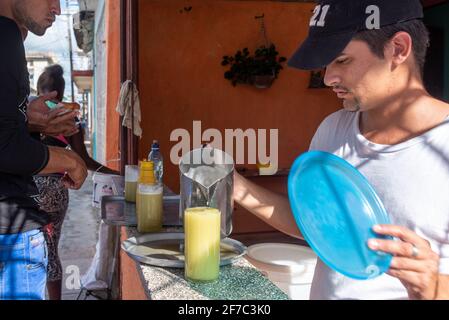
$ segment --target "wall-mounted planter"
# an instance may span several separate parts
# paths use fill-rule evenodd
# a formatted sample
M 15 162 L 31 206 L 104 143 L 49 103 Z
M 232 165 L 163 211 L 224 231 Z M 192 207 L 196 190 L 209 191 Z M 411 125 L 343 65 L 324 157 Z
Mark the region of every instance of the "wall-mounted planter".
M 271 87 L 276 77 L 275 76 L 275 75 L 258 75 L 253 77 L 253 85 L 257 88 L 262 89 Z
M 286 57 L 279 57 L 275 45 L 271 43 L 270 47 L 262 46 L 256 50 L 254 55 L 251 55 L 247 47 L 236 52 L 234 56 L 223 56 L 222 66 L 229 66 L 230 68 L 224 75 L 225 79 L 229 80 L 233 86 L 240 84 L 248 84 L 253 85 L 258 88 L 269 88 L 277 77 L 279 73 L 283 68 L 282 63 L 286 61 Z

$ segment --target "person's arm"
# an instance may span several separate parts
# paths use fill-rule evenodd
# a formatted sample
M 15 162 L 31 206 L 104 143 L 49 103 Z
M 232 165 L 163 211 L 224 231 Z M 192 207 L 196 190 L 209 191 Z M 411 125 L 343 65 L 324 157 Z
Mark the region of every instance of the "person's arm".
M 73 151 L 74 151 L 83 159 L 87 166 L 87 169 L 93 171 L 98 171 L 102 173 L 111 174 L 118 174 L 120 173 L 105 166 L 104 166 L 91 158 L 87 151 L 84 141 L 84 136 L 82 130 L 81 130 L 74 135 L 70 137 L 66 137 Z
M 87 170 L 86 165 L 82 159 L 74 152 L 66 149 L 55 147 L 48 147 L 49 153 L 49 159 L 47 164 L 44 169 L 42 169 L 38 174 L 49 174 L 53 173 L 66 172 L 66 176 L 63 178 L 63 182 L 66 187 L 77 190 L 81 188 L 87 176 Z
M 439 274 L 438 281 L 438 286 L 436 299 L 439 300 L 449 300 L 449 275 L 447 275 Z
M 291 210 L 288 197 L 276 193 L 268 190 L 246 179 L 236 172 L 234 173 L 234 200 L 257 217 L 278 230 L 286 234 L 296 238 L 303 239 L 302 235 L 298 229 Z
M 37 173 L 45 167 L 48 161 L 49 155 L 48 148 L 39 141 L 32 138 L 29 133 L 26 124 L 26 117 L 24 112 L 27 104 L 25 83 L 23 83 L 23 64 L 24 60 L 20 59 L 20 52 L 23 52 L 23 46 L 21 42 L 21 36 L 16 26 L 13 25 L 8 27 L 2 26 L 1 31 L 4 42 L 4 47 L 0 52 L 0 160 L 0 172 L 22 176 L 30 176 Z
M 0 168 L 1 172 L 19 176 L 30 176 L 40 173 L 45 174 L 49 173 L 68 172 L 64 180 L 67 187 L 79 188 L 87 175 L 85 165 L 77 155 L 70 151 L 46 146 L 38 140 L 32 138 L 28 130 L 27 103 L 29 85 L 23 70 L 25 59 L 20 31 L 13 22 L 1 26 L 0 33 L 4 47 L 0 52 Z

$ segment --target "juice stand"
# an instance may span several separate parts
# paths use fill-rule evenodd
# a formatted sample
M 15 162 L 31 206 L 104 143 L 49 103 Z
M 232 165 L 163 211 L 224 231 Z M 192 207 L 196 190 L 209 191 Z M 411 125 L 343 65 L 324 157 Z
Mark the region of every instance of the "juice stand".
M 186 280 L 184 266 L 184 258 L 179 245 L 184 242 L 184 235 L 179 218 L 179 198 L 169 190 L 165 188 L 164 205 L 164 216 L 163 231 L 159 233 L 153 233 L 141 234 L 137 232 L 137 222 L 135 218 L 135 205 L 126 203 L 122 197 L 104 197 L 104 207 L 110 207 L 109 212 L 115 213 L 115 220 L 108 219 L 108 210 L 103 209 L 103 221 L 110 224 L 120 224 L 122 249 L 120 253 L 121 284 L 121 294 L 129 299 L 146 300 L 177 300 L 181 299 L 192 300 L 215 299 L 256 300 L 283 300 L 288 299 L 287 295 L 273 283 L 260 271 L 245 259 L 246 247 L 239 241 L 228 239 L 222 241 L 221 250 L 221 264 L 218 280 L 211 282 L 194 282 Z M 113 208 L 122 207 L 124 215 L 117 215 Z M 140 242 L 147 245 L 144 251 Z
M 122 258 L 131 258 L 136 265 L 144 297 L 151 299 L 234 299 L 239 300 L 276 299 L 288 299 L 287 295 L 244 258 L 248 248 L 240 241 L 230 238 L 232 227 L 232 193 L 233 161 L 222 151 L 208 148 L 196 149 L 184 158 L 180 165 L 182 190 L 180 196 L 175 195 L 168 188 L 164 188 L 163 220 L 162 229 L 157 232 L 139 233 L 136 228 L 135 205 L 131 202 L 126 202 L 123 197 L 106 197 L 102 199 L 103 219 L 106 223 L 123 225 L 122 232 Z M 194 157 L 195 153 L 212 155 L 213 160 L 194 164 L 188 161 L 190 155 Z M 117 210 L 110 210 L 114 203 L 123 208 L 123 216 L 117 219 Z M 115 213 L 115 219 L 109 219 L 110 213 Z M 140 208 L 139 216 L 144 215 Z

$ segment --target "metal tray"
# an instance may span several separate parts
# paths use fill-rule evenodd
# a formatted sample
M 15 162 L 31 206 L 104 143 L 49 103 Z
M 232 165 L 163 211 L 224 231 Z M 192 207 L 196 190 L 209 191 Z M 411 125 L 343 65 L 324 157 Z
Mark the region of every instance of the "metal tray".
M 135 203 L 126 202 L 124 196 L 103 196 L 101 199 L 101 217 L 104 222 L 109 225 L 116 225 L 133 227 L 137 226 L 136 207 Z M 163 201 L 163 227 L 182 227 L 179 217 L 179 196 L 164 196 Z
M 184 254 L 180 249 L 184 242 L 184 233 L 177 232 L 175 233 L 157 233 L 147 234 L 136 237 L 132 237 L 124 241 L 121 246 L 124 251 L 133 259 L 139 262 L 160 267 L 184 268 Z M 221 254 L 220 265 L 223 266 L 231 264 L 239 259 L 246 254 L 247 250 L 246 246 L 234 239 L 226 238 L 221 241 Z

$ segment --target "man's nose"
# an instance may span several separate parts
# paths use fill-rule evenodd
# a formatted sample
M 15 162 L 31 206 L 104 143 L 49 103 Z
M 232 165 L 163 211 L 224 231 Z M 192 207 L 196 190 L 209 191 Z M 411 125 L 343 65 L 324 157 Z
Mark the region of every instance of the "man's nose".
M 52 14 L 56 16 L 62 15 L 61 14 L 61 10 L 60 1 L 58 0 L 51 0 L 51 9 L 50 9 Z
M 341 79 L 339 75 L 337 74 L 335 70 L 332 66 L 328 66 L 325 71 L 324 82 L 326 86 L 333 87 L 341 83 Z

